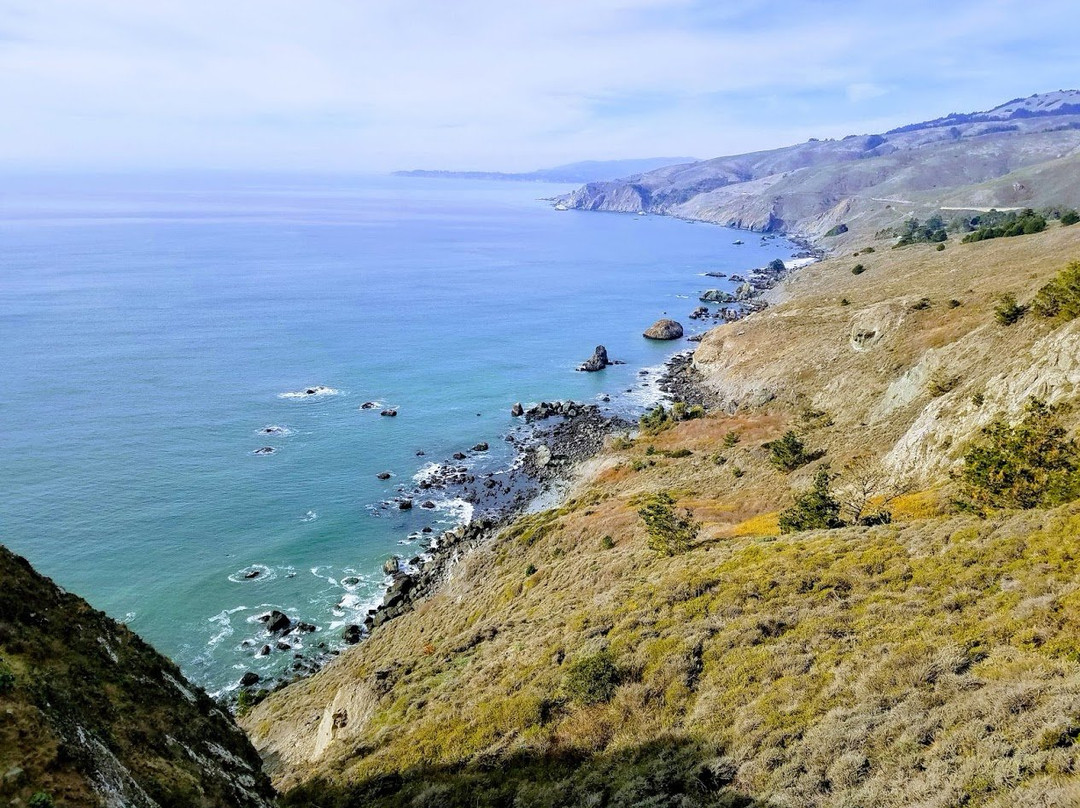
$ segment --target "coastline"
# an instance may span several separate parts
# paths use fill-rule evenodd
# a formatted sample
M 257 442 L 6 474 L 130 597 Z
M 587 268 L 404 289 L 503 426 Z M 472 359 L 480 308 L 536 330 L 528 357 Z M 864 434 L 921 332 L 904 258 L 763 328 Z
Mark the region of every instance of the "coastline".
M 425 529 L 420 549 L 408 557 L 395 554 L 384 563 L 385 581 L 381 598 L 375 597 L 362 622 L 345 623 L 336 641 L 320 643 L 311 657 L 295 654 L 292 664 L 272 678 L 250 680 L 247 673 L 227 694 L 228 699 L 251 704 L 280 689 L 316 673 L 349 648 L 367 638 L 376 628 L 406 613 L 439 591 L 455 564 L 471 550 L 486 543 L 517 518 L 532 511 L 560 507 L 612 434 L 637 431 L 638 425 L 614 413 L 615 408 L 588 402 L 542 402 L 518 413 L 520 424 L 501 438 L 518 449 L 510 465 L 484 473 L 450 461 L 432 466 L 414 478 L 415 488 L 399 488 L 399 495 L 384 505 L 404 509 L 435 507 L 429 497 L 466 503 L 462 523 L 440 533 Z M 709 318 L 719 321 L 702 332 L 684 338 L 688 345 L 669 356 L 659 368 L 639 368 L 639 378 L 647 375 L 655 386 L 656 398 L 647 406 L 678 401 L 710 411 L 724 405 L 719 395 L 704 384 L 692 361 L 697 342 L 721 321 L 724 310 L 710 311 Z M 821 259 L 826 253 L 803 238 L 777 234 L 796 248 L 782 270 L 770 272 L 767 267 L 743 270 L 748 277 L 719 275 L 744 284 L 748 290 L 735 304 L 735 320 L 749 316 L 769 305 L 762 297 L 794 272 Z M 465 460 L 466 453 L 455 453 L 455 461 Z

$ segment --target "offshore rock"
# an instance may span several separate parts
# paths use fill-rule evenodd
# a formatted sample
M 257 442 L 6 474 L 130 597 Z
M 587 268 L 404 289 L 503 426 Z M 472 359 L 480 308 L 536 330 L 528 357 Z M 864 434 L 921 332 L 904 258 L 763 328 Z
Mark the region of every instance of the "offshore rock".
M 659 320 L 643 333 L 643 336 L 649 339 L 660 340 L 671 340 L 681 338 L 684 333 L 683 327 L 677 322 L 666 318 Z

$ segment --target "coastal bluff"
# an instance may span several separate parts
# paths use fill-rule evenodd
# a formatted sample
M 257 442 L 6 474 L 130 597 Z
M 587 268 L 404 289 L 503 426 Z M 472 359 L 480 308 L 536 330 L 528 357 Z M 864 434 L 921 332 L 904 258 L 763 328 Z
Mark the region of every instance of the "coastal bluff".
M 227 711 L 181 673 L 179 668 L 122 625 L 37 573 L 26 560 L 0 545 L 0 804 L 15 806 L 42 804 L 88 808 L 181 808 L 272 808 L 275 796 L 257 753 Z

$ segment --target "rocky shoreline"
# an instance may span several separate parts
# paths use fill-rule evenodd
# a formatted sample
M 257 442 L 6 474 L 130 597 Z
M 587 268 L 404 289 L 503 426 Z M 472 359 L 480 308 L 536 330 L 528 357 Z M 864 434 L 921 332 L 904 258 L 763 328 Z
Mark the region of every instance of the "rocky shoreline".
M 400 486 L 397 497 L 382 504 L 389 509 L 436 508 L 434 499 L 460 499 L 474 508 L 467 523 L 437 535 L 428 527 L 422 532 L 429 536 L 421 551 L 409 557 L 393 556 L 382 569 L 390 580 L 380 603 L 369 611 L 362 622 L 345 625 L 341 638 L 347 646 L 358 643 L 380 625 L 404 614 L 439 589 L 456 561 L 470 549 L 489 541 L 540 497 L 570 479 L 576 466 L 600 452 L 608 435 L 636 430 L 637 424 L 604 412 L 598 404 L 544 401 L 526 410 L 521 404 L 514 404 L 510 414 L 524 422 L 504 437 L 518 449 L 516 459 L 509 467 L 489 472 L 473 472 L 465 463 L 471 455 L 489 450 L 487 443 L 474 446 L 470 453 L 456 452 L 452 459 L 434 467 L 412 487 Z M 689 315 L 691 319 L 736 320 L 767 307 L 759 298 L 798 268 L 776 261 L 766 267 L 726 277 L 740 284 L 735 294 L 702 295 L 702 303 L 735 303 L 735 308 L 714 310 L 702 306 Z M 693 363 L 693 347 L 668 359 L 657 385 L 667 399 L 712 410 L 725 406 L 720 395 L 706 386 Z M 254 699 L 314 673 L 341 652 L 322 641 L 313 657 L 296 652 L 289 668 L 273 680 L 265 681 L 252 672 L 241 678 L 241 692 Z M 268 641 L 287 648 L 289 633 L 308 631 L 308 624 L 291 622 L 285 615 L 272 615 L 270 619 L 281 630 Z M 598 346 L 593 357 L 577 369 L 594 371 L 613 364 L 603 346 Z M 823 253 L 807 242 L 788 237 L 800 250 L 793 259 L 821 258 Z M 687 340 L 697 342 L 702 334 Z
M 600 452 L 608 435 L 633 430 L 637 425 L 616 415 L 607 414 L 596 404 L 557 401 L 540 403 L 531 408 L 513 407 L 524 423 L 505 437 L 518 448 L 517 459 L 507 468 L 476 475 L 455 461 L 442 464 L 387 506 L 412 508 L 413 502 L 427 496 L 462 499 L 474 506 L 471 521 L 437 535 L 433 533 L 422 550 L 411 557 L 394 556 L 386 561 L 383 571 L 390 579 L 380 604 L 369 610 L 363 622 L 345 625 L 340 638 L 348 645 L 356 644 L 379 626 L 407 612 L 439 589 L 455 562 L 469 549 L 484 543 L 528 508 L 541 495 L 550 491 L 572 476 L 575 466 Z M 296 652 L 288 668 L 274 679 L 264 679 L 250 670 L 241 677 L 237 698 L 246 705 L 256 702 L 270 692 L 315 673 L 341 652 L 321 641 L 314 656 Z M 276 610 L 259 618 L 269 633 L 263 649 L 290 650 L 289 637 L 315 629 Z M 431 500 L 424 499 L 418 507 L 426 507 Z

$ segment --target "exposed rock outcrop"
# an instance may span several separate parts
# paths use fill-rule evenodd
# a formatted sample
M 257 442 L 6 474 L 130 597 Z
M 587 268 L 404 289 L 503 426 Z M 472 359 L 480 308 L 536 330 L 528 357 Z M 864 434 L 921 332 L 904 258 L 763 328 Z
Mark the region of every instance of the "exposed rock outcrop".
M 685 334 L 682 325 L 676 321 L 664 318 L 659 320 L 643 333 L 644 337 L 655 340 L 672 340 L 680 338 Z

